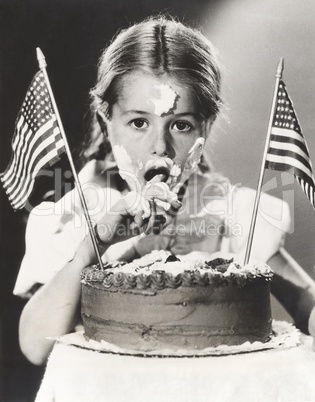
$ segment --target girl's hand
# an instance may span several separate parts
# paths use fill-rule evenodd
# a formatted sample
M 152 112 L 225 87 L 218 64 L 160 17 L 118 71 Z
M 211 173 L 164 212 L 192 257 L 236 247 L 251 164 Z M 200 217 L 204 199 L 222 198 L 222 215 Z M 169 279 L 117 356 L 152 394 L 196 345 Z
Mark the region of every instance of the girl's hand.
M 171 191 L 166 183 L 158 182 L 155 183 L 151 181 L 144 188 L 141 194 L 134 191 L 130 192 L 120 199 L 99 221 L 95 227 L 95 231 L 103 253 L 110 245 L 143 233 L 147 234 L 152 232 L 156 234 L 161 231 L 168 221 L 171 213 L 175 214 L 182 204 L 178 199 L 177 194 Z
M 166 183 L 157 181 L 158 180 L 155 176 L 145 187 L 142 194 L 148 200 L 150 204 L 151 210 L 150 218 L 148 224 L 145 229 L 145 233 L 147 234 L 151 233 L 156 234 L 160 233 L 164 227 L 166 227 L 182 205 L 181 201 L 178 198 L 178 196 L 175 192 L 171 191 L 169 187 Z

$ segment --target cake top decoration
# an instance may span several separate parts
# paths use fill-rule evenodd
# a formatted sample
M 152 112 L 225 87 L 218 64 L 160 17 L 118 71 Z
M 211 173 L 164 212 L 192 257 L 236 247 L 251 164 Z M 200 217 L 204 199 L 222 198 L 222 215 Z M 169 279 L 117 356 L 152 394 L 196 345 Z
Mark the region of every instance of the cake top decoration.
M 212 285 L 232 284 L 242 286 L 249 280 L 258 277 L 268 281 L 272 279 L 273 273 L 270 267 L 263 263 L 254 263 L 243 266 L 234 261 L 234 257 L 224 258 L 221 253 L 210 254 L 210 253 L 196 251 L 185 255 L 173 255 L 171 252 L 163 250 L 154 250 L 154 251 L 129 263 L 117 261 L 106 264 L 103 271 L 98 265 L 86 268 L 82 271 L 81 278 L 83 283 L 98 282 L 107 288 L 114 287 L 137 288 L 157 288 L 161 289 L 166 287 L 192 286 L 198 284 L 203 286 Z

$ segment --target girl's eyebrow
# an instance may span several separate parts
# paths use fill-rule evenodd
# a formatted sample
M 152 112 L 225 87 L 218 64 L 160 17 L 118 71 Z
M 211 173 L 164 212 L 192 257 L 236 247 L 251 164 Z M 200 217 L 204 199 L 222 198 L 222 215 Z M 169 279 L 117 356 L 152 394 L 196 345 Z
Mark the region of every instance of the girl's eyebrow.
M 196 120 L 200 120 L 198 119 L 203 118 L 203 115 L 201 113 L 193 112 L 183 112 L 181 113 L 175 113 L 174 115 L 177 117 L 190 116 L 196 119 Z
M 124 115 L 135 114 L 146 115 L 150 114 L 149 112 L 138 110 L 126 110 L 122 111 L 123 116 Z
M 192 117 L 197 120 L 199 120 L 203 118 L 203 115 L 200 113 L 193 112 L 187 111 L 189 112 L 174 113 L 173 116 L 177 117 L 181 117 L 188 116 Z M 130 109 L 132 110 L 127 110 L 122 112 L 123 115 L 137 114 L 142 115 L 148 115 L 152 113 L 140 110 L 136 110 Z

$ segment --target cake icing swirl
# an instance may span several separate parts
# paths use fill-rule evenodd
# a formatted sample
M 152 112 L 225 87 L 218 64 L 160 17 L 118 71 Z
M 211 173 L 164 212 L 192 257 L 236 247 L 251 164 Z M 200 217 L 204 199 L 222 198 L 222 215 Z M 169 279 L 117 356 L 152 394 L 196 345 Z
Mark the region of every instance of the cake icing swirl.
M 86 268 L 82 271 L 81 276 L 82 282 L 86 284 L 98 282 L 99 285 L 104 288 L 145 289 L 151 288 L 157 290 L 161 290 L 165 288 L 172 288 L 198 286 L 220 286 L 229 285 L 244 286 L 250 279 L 259 278 L 268 282 L 272 279 L 273 273 L 269 266 L 263 263 L 255 263 L 242 266 L 235 262 L 233 258 L 227 259 L 206 253 L 196 252 L 181 256 L 175 257 L 169 252 L 163 250 L 159 251 L 155 251 L 130 263 L 120 262 L 108 263 L 105 269 L 100 269 L 99 265 L 95 265 Z

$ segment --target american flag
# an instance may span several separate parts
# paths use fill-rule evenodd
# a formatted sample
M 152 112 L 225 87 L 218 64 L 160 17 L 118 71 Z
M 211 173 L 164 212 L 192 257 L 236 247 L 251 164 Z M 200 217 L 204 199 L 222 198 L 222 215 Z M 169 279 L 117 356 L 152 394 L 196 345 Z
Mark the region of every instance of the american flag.
M 41 170 L 48 166 L 51 166 L 59 160 L 61 154 L 65 151 L 64 142 L 61 135 L 51 103 L 47 87 L 43 73 L 40 71 L 34 76 L 16 120 L 14 135 L 12 141 L 12 154 L 10 163 L 4 173 L 0 174 L 0 178 L 13 208 L 20 209 L 25 206 L 34 186 L 36 177 Z
M 269 147 L 266 159 L 265 167 L 270 169 L 282 171 L 288 171 L 294 175 L 308 198 L 315 209 L 315 187 L 313 171 L 308 148 L 299 123 L 291 100 L 285 85 L 283 81 L 280 81 L 278 90 L 276 107 L 273 119 Z

